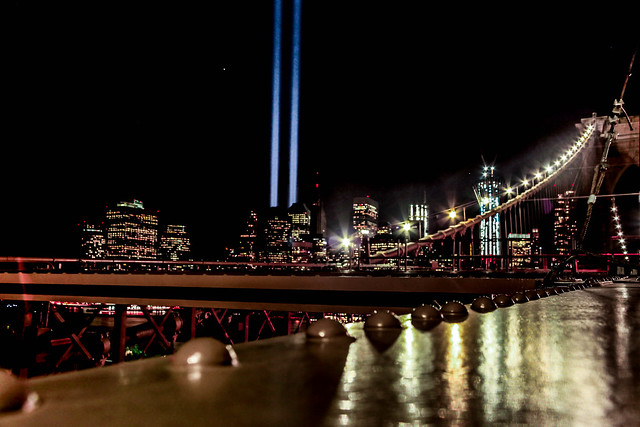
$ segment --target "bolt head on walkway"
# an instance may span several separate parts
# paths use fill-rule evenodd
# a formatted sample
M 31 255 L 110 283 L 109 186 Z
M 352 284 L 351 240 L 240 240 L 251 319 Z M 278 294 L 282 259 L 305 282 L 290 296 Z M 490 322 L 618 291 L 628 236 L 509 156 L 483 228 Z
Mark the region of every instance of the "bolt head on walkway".
M 481 313 L 485 313 L 490 312 L 498 308 L 494 301 L 490 297 L 482 296 L 477 298 L 473 301 L 471 305 L 471 309 L 477 312 Z
M 368 317 L 364 324 L 364 329 L 400 329 L 401 325 L 399 319 L 392 313 L 388 311 L 384 311 L 382 312 L 375 312 L 372 316 Z
M 448 302 L 442 306 L 440 311 L 442 314 L 444 320 L 448 322 L 459 322 L 465 320 L 468 316 L 468 311 L 466 307 L 461 303 L 457 301 Z
M 493 300 L 498 307 L 508 307 L 514 305 L 514 302 L 510 295 L 501 294 L 496 296 Z
M 182 345 L 174 355 L 172 361 L 175 366 L 219 366 L 236 364 L 235 353 L 231 353 L 225 344 L 212 338 L 206 338 L 195 338 Z
M 512 297 L 513 301 L 518 304 L 521 304 L 529 301 L 529 299 L 522 293 L 515 293 Z
M 540 298 L 539 294 L 536 291 L 532 290 L 527 290 L 529 291 L 525 291 L 524 294 L 528 299 L 529 301 L 534 300 L 536 300 Z
M 21 409 L 27 399 L 27 388 L 24 381 L 3 370 L 0 370 L 0 413 Z
M 316 339 L 320 340 L 341 337 L 347 337 L 348 335 L 344 326 L 339 322 L 335 320 L 326 318 L 322 318 L 315 322 L 307 328 L 306 334 L 307 338 L 312 340 Z
M 539 298 L 543 298 L 548 297 L 548 295 L 545 289 L 537 289 L 536 292 L 539 297 Z
M 411 316 L 412 320 L 426 321 L 431 320 L 442 320 L 442 314 L 438 309 L 431 305 L 423 305 L 414 309 Z

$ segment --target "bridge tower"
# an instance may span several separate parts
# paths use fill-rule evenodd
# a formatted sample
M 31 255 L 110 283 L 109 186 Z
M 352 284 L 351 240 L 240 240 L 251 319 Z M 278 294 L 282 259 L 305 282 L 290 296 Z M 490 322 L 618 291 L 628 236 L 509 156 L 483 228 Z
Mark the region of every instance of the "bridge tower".
M 621 118 L 619 123 L 616 127 L 617 136 L 616 141 L 612 144 L 608 154 L 606 175 L 600 193 L 602 195 L 628 194 L 616 199 L 621 214 L 633 219 L 640 215 L 640 208 L 638 204 L 638 196 L 629 196 L 628 193 L 638 193 L 640 189 L 640 136 L 640 115 L 630 116 L 632 130 L 629 126 L 625 118 Z M 597 202 L 594 206 L 594 218 L 591 222 L 592 226 L 586 238 L 587 246 L 591 251 L 610 253 L 615 252 L 617 244 L 612 238 L 616 233 L 610 218 L 610 206 L 609 197 L 599 197 Z M 609 127 L 609 118 L 606 116 L 596 117 L 595 124 L 595 135 L 602 135 L 596 138 L 594 149 L 589 151 L 583 161 L 582 168 L 588 178 L 581 180 L 579 194 L 588 194 L 591 177 L 602 156 L 606 139 L 603 135 Z M 627 239 L 640 240 L 640 230 L 626 230 Z M 580 132 L 594 119 L 590 118 L 584 118 L 575 126 Z M 632 248 L 637 250 L 637 242 Z M 638 225 L 637 219 L 633 224 Z

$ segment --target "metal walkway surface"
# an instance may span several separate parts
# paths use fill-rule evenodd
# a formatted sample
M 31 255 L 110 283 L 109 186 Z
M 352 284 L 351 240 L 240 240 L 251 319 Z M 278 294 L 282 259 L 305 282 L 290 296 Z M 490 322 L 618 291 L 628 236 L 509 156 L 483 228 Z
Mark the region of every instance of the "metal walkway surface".
M 301 334 L 236 345 L 230 353 L 237 355 L 237 364 L 221 365 L 199 360 L 207 351 L 186 353 L 189 342 L 171 356 L 34 379 L 26 382 L 31 409 L 0 412 L 0 426 L 91 425 L 265 425 L 272 426 L 327 425 L 483 425 L 502 424 L 561 425 L 635 425 L 640 416 L 640 284 L 619 284 L 568 292 L 481 314 L 470 310 L 468 317 L 457 323 L 441 322 L 426 329 L 413 326 L 410 315 L 400 316 L 401 328 L 370 330 L 361 323 L 347 325 L 346 330 L 355 340 L 344 337 L 320 339 Z

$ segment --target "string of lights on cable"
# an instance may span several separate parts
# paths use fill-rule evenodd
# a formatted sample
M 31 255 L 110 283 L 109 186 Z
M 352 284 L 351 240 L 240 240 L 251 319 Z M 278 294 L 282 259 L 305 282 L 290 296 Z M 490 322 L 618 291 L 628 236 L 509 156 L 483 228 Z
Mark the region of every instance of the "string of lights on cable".
M 612 206 L 611 208 L 613 225 L 615 230 L 616 234 L 614 238 L 617 238 L 619 246 L 622 251 L 623 255 L 625 256 L 625 260 L 629 260 L 628 253 L 625 240 L 620 221 L 620 217 L 618 211 L 615 201 L 615 197 L 612 197 L 611 200 Z

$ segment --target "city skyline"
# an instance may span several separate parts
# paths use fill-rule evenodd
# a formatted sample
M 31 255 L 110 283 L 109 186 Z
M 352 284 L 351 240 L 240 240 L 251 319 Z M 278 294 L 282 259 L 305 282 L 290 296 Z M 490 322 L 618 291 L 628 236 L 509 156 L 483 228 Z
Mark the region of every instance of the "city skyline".
M 88 4 L 82 13 L 69 6 L 45 5 L 31 9 L 17 3 L 10 7 L 12 39 L 9 62 L 5 164 L 1 174 L 5 189 L 0 248 L 5 255 L 57 255 L 76 223 L 100 210 L 106 201 L 139 198 L 174 222 L 185 223 L 205 241 L 235 242 L 238 226 L 218 227 L 269 203 L 269 155 L 273 38 L 273 2 L 253 2 L 248 5 L 216 4 L 198 10 L 160 5 L 152 9 L 139 5 L 101 9 Z M 432 213 L 474 198 L 471 190 L 482 156 L 499 167 L 504 177 L 519 173 L 524 158 L 544 159 L 545 153 L 574 132 L 573 124 L 593 112 L 606 116 L 619 92 L 635 41 L 624 19 L 613 29 L 593 24 L 586 32 L 578 10 L 568 17 L 542 15 L 547 23 L 543 34 L 535 19 L 524 25 L 515 18 L 504 20 L 489 9 L 461 14 L 419 5 L 402 5 L 388 8 L 360 3 L 336 6 L 303 2 L 301 14 L 299 168 L 300 201 L 312 190 L 316 171 L 320 171 L 329 224 L 340 229 L 347 221 L 352 197 L 369 194 L 381 203 L 381 211 L 392 218 L 406 217 L 409 203 L 422 199 L 425 191 Z M 629 114 L 638 114 L 638 84 L 631 78 L 625 99 Z M 449 26 L 446 32 L 434 25 L 435 16 Z

